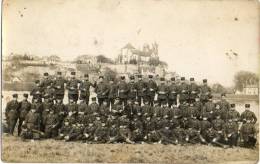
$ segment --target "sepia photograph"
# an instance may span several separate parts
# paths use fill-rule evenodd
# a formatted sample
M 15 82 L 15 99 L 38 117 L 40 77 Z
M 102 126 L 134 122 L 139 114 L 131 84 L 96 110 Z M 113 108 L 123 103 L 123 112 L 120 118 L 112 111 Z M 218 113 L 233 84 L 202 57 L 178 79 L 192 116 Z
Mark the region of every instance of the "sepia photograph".
M 223 164 L 256 164 L 259 159 L 259 102 L 260 8 L 258 0 L 55 0 L 2 0 L 1 47 L 1 161 L 5 163 L 153 163 L 202 164 L 206 163 Z

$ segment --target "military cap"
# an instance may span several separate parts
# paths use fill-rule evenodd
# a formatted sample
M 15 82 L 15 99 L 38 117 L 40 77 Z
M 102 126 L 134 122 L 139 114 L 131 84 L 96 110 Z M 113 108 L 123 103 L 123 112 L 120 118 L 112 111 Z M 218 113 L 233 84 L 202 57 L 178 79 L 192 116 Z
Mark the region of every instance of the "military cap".
M 221 97 L 226 96 L 226 95 L 227 94 L 223 93 L 222 92 Z
M 185 77 L 181 77 L 181 80 L 184 81 L 185 79 Z
M 214 97 L 211 95 L 209 95 L 208 98 L 211 99 Z
M 62 72 L 57 72 L 58 75 L 62 75 Z
M 12 95 L 14 99 L 15 98 L 18 98 L 18 93 L 17 95 L 16 93 Z
M 26 93 L 22 95 L 25 97 L 28 98 L 28 94 Z
M 76 75 L 76 72 L 71 72 L 71 75 Z
M 124 80 L 125 78 L 125 76 L 121 76 L 121 80 Z
M 131 80 L 134 80 L 135 78 L 132 74 L 130 77 Z
M 99 76 L 99 79 L 103 78 L 101 79 L 105 78 L 103 76 Z
M 175 81 L 175 77 L 173 77 L 172 76 L 171 81 Z
M 42 75 L 47 76 L 48 76 L 48 73 L 46 72 Z
M 194 78 L 192 77 L 191 76 L 190 81 L 194 81 Z
M 91 99 L 92 101 L 96 101 L 96 97 L 92 97 Z
M 88 74 L 84 74 L 84 77 L 89 77 L 89 75 Z
M 40 80 L 35 80 L 36 85 L 38 83 L 40 83 Z
M 234 108 L 235 106 L 235 104 L 230 104 L 231 108 Z
M 148 75 L 149 78 L 153 78 L 153 75 Z
M 250 104 L 245 104 L 245 108 L 250 108 Z
M 207 79 L 203 79 L 203 83 L 207 83 Z
M 138 78 L 142 78 L 142 75 L 138 75 Z
M 165 81 L 165 78 L 160 78 L 160 81 Z

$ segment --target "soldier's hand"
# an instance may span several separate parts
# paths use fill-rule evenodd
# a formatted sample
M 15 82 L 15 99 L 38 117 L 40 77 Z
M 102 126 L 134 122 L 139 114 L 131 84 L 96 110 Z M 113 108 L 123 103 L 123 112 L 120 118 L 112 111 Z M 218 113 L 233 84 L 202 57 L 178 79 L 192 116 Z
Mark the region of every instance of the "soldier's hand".
M 229 138 L 225 137 L 225 141 L 228 141 L 228 139 Z
M 98 137 L 95 137 L 94 140 L 97 141 Z
M 241 142 L 244 142 L 243 138 L 242 140 L 241 138 Z

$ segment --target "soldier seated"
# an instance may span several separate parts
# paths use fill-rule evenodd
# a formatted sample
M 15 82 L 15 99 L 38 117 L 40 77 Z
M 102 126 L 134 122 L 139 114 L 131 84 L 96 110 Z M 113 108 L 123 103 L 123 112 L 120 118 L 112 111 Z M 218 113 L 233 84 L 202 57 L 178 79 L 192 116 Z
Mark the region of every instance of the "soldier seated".
M 57 136 L 58 132 L 57 126 L 59 125 L 59 119 L 58 115 L 54 113 L 54 110 L 50 110 L 50 112 L 51 113 L 47 114 L 45 122 L 46 123 L 45 126 L 45 138 L 53 138 Z
M 83 134 L 83 138 L 82 138 L 84 143 L 92 143 L 94 140 L 94 135 L 96 128 L 92 122 L 90 122 L 86 128 L 84 130 Z
M 225 123 L 224 134 L 225 140 L 226 142 L 230 147 L 237 146 L 238 136 L 238 126 L 237 122 L 232 119 L 232 117 L 231 117 L 227 120 L 229 121 Z
M 254 125 L 251 121 L 251 119 L 247 119 L 246 121 L 247 122 L 243 124 L 240 130 L 240 134 L 241 142 L 242 142 L 244 147 L 253 148 L 254 148 L 257 140 L 256 137 L 256 130 Z
M 57 140 L 61 140 L 65 138 L 64 137 L 68 135 L 71 129 L 71 127 L 69 121 L 70 120 L 64 120 L 64 124 L 62 126 L 59 130 L 58 135 L 56 138 Z
M 108 128 L 106 127 L 106 123 L 103 121 L 102 120 L 101 126 L 97 127 L 96 131 L 95 129 L 94 138 L 94 143 L 99 143 L 97 144 L 101 143 L 105 143 L 108 142 L 109 138 L 108 137 Z

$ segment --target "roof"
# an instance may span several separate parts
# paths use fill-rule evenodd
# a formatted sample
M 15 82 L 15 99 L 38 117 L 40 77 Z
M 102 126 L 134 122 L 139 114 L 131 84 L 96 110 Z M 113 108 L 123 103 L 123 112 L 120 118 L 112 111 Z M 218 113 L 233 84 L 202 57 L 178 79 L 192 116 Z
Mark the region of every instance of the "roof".
M 131 43 L 127 43 L 123 48 L 124 49 L 136 49 Z

